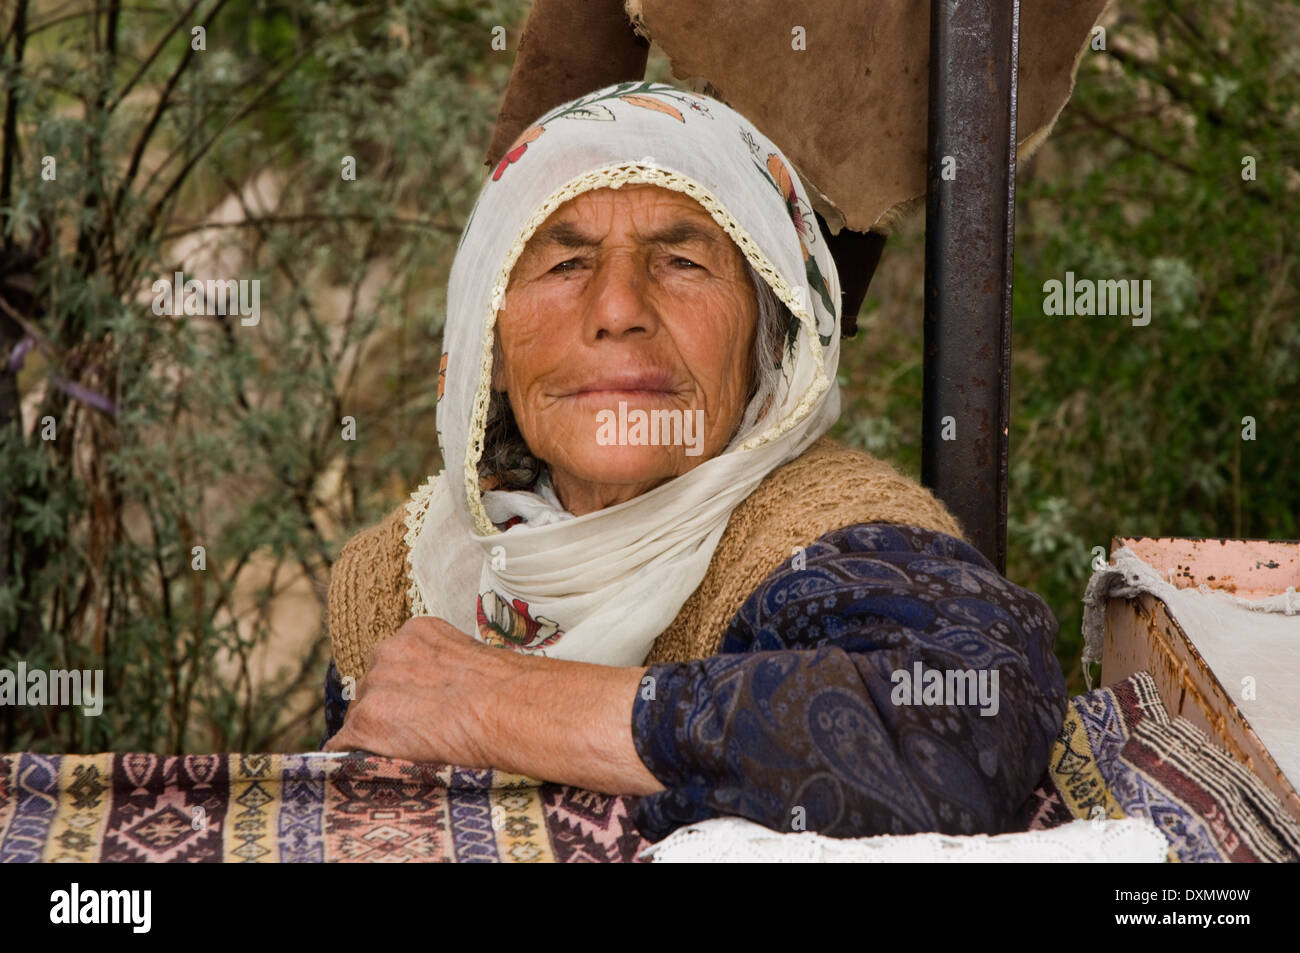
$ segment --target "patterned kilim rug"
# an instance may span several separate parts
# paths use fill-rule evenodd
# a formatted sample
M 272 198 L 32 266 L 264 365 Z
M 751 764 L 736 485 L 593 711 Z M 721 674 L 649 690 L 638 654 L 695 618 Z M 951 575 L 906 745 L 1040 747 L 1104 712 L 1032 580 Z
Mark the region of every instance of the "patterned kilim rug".
M 646 845 L 628 819 L 626 799 L 534 781 L 512 775 L 356 755 L 338 758 L 288 754 L 156 756 L 147 754 L 41 755 L 26 753 L 0 757 L 0 861 L 201 862 L 503 862 L 631 861 Z
M 1247 768 L 1212 742 L 1205 733 L 1184 718 L 1170 718 L 1151 675 L 1141 671 L 1120 683 L 1073 697 L 1042 782 L 1021 810 L 1021 829 L 1045 828 L 1104 811 L 1106 817 L 1146 817 L 1162 830 L 1170 844 L 1170 862 L 1300 862 L 1300 824 L 1287 812 L 1277 797 Z
M 359 755 L 338 758 L 288 754 L 158 756 L 145 754 L 49 755 L 22 753 L 0 756 L 0 862 L 77 861 L 128 862 L 632 862 L 646 845 L 629 818 L 630 800 L 509 775 Z M 1051 827 L 1103 809 L 1109 817 L 1151 817 L 1170 841 L 1171 861 L 1300 860 L 1300 828 L 1259 780 L 1184 720 L 1169 720 L 1150 677 L 1140 673 L 1123 683 L 1073 698 L 1043 781 L 1022 809 L 1021 829 Z

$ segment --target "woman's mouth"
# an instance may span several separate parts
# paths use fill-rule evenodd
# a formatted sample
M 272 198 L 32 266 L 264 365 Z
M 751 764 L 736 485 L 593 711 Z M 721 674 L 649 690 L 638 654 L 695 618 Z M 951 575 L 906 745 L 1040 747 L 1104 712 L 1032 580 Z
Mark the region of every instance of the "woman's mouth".
M 565 396 L 578 397 L 590 395 L 645 399 L 665 398 L 674 394 L 675 390 L 668 375 L 660 373 L 643 373 L 636 373 L 604 376 L 581 384 L 568 391 Z

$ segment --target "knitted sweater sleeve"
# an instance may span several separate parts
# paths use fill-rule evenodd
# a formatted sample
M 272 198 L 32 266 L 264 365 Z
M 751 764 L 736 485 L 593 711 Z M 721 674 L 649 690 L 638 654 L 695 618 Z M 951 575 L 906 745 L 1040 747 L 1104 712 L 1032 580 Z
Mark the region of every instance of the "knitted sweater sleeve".
M 701 659 L 652 665 L 634 704 L 632 728 L 637 754 L 667 790 L 639 799 L 634 816 L 642 835 L 657 841 L 681 825 L 724 814 L 744 817 L 776 830 L 811 830 L 838 837 L 935 831 L 954 834 L 999 833 L 1013 828 L 1015 813 L 1042 774 L 1068 704 L 1063 675 L 1052 651 L 1058 624 L 1042 598 L 1008 581 L 972 546 L 944 533 L 908 526 L 872 522 L 834 530 L 806 549 L 804 564 L 784 563 L 750 594 L 725 633 L 719 654 Z
M 406 505 L 391 510 L 383 521 L 356 534 L 345 545 L 334 565 L 330 578 L 327 619 L 334 666 L 339 676 L 350 676 L 359 681 L 367 667 L 370 655 L 379 642 L 395 633 L 410 616 L 406 557 L 405 528 Z
M 351 676 L 353 689 L 365 672 L 370 654 L 379 642 L 396 632 L 410 615 L 406 569 L 405 520 L 407 509 L 404 504 L 391 511 L 381 522 L 358 533 L 347 542 L 335 563 L 331 574 L 328 597 L 327 628 L 332 651 L 324 683 L 324 706 L 326 727 L 321 746 L 341 728 L 349 705 L 344 679 Z

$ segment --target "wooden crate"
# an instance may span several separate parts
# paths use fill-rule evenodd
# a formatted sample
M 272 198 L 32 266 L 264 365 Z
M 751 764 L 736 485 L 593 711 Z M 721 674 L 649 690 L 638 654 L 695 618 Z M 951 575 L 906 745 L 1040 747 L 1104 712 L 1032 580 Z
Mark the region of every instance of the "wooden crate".
M 1184 717 L 1204 730 L 1210 738 L 1243 763 L 1277 795 L 1291 815 L 1300 823 L 1300 795 L 1295 788 L 1300 779 L 1287 777 L 1256 734 L 1239 705 L 1159 599 L 1146 593 L 1135 599 L 1111 598 L 1107 607 L 1101 683 L 1103 687 L 1125 679 L 1138 670 L 1152 674 L 1170 716 Z M 1300 590 L 1300 542 L 1229 539 L 1117 537 L 1112 540 L 1112 553 L 1125 545 L 1178 588 L 1196 588 L 1203 584 L 1249 600 L 1285 593 L 1289 586 Z M 1300 685 L 1296 685 L 1296 717 L 1300 720 Z

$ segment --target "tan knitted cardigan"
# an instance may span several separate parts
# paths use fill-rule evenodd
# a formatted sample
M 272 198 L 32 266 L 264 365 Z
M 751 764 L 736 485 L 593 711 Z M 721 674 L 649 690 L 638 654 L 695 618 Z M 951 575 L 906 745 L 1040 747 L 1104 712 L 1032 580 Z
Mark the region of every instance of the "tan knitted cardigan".
M 823 437 L 796 459 L 770 473 L 733 512 L 701 583 L 652 647 L 645 664 L 705 657 L 716 653 L 729 622 L 756 587 L 796 551 L 835 529 L 860 523 L 883 522 L 918 526 L 965 539 L 959 523 L 930 491 L 905 476 L 887 462 Z M 328 623 L 335 662 L 341 676 L 363 676 L 375 645 L 410 619 L 405 503 L 376 525 L 356 535 L 345 546 L 332 571 L 329 594 Z

